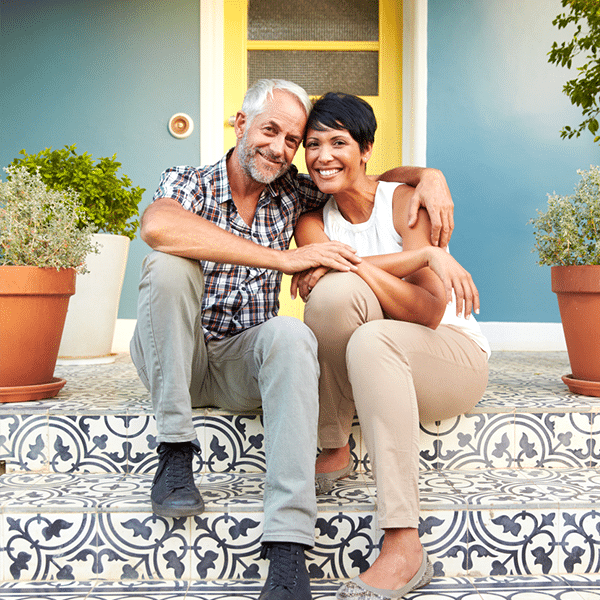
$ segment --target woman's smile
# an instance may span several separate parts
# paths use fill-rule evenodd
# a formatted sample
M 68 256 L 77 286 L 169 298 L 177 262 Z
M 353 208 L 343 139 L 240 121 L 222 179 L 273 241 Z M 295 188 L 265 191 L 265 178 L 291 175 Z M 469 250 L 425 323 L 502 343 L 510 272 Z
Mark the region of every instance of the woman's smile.
M 323 192 L 333 194 L 350 188 L 365 174 L 365 153 L 361 152 L 358 142 L 344 129 L 329 129 L 317 130 L 312 128 L 307 132 L 305 154 L 306 162 L 310 175 L 318 186 Z

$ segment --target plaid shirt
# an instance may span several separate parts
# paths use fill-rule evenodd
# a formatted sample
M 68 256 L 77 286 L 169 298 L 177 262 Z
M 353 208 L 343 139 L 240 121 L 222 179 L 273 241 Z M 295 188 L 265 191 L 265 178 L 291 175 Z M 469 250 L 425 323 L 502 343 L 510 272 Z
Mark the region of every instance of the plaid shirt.
M 226 160 L 231 155 L 232 150 L 215 165 L 201 168 L 182 166 L 170 168 L 163 172 L 154 200 L 164 197 L 176 200 L 187 210 L 199 215 L 236 235 L 278 250 L 288 249 L 294 228 L 301 213 L 321 206 L 328 197 L 320 193 L 307 175 L 298 174 L 296 167 L 292 165 L 288 172 L 266 187 L 259 200 L 252 226 L 248 226 L 238 213 L 232 198 L 227 175 Z M 282 272 L 274 270 L 211 262 L 201 261 L 205 279 L 205 287 L 202 310 L 202 324 L 206 340 L 226 338 L 259 324 L 278 314 Z

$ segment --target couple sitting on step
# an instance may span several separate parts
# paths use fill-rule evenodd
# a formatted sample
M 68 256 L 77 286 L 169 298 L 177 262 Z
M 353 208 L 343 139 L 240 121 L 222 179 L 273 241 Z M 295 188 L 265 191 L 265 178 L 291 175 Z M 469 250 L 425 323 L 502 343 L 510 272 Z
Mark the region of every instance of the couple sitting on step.
M 235 120 L 236 145 L 217 164 L 203 168 L 175 167 L 164 171 L 154 200 L 142 216 L 142 237 L 153 250 L 144 260 L 140 283 L 137 326 L 131 345 L 132 360 L 151 395 L 159 436 L 159 463 L 150 494 L 155 514 L 176 517 L 198 515 L 204 507 L 193 477 L 193 456 L 200 451 L 192 420 L 192 407 L 215 406 L 238 411 L 263 407 L 266 463 L 264 506 L 263 556 L 271 562 L 260 600 L 308 600 L 311 596 L 304 551 L 314 545 L 317 494 L 354 469 L 348 441 L 354 413 L 358 415 L 377 485 L 378 524 L 384 531 L 383 545 L 374 565 L 338 590 L 338 598 L 396 598 L 429 582 L 433 568 L 418 538 L 419 421 L 441 420 L 467 411 L 479 401 L 486 386 L 489 347 L 471 314 L 479 309 L 478 292 L 470 276 L 449 254 L 446 247 L 452 230 L 452 200 L 440 171 L 400 166 L 375 179 L 366 175 L 366 164 L 372 152 L 376 122 L 370 105 L 355 96 L 329 93 L 313 104 L 300 86 L 281 80 L 262 80 L 248 90 Z M 292 274 L 292 293 L 306 300 L 305 321 L 277 315 L 282 273 Z M 310 176 L 299 174 L 291 162 L 303 142 Z M 295 232 L 298 249 L 288 248 Z M 316 461 L 318 437 L 322 450 Z

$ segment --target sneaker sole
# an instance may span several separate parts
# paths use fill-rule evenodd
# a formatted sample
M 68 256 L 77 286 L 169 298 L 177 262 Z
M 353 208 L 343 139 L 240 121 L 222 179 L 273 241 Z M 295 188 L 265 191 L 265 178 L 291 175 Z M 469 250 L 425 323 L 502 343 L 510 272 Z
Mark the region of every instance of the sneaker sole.
M 204 512 L 204 503 L 202 502 L 195 506 L 187 507 L 166 507 L 152 501 L 152 507 L 153 513 L 159 516 L 172 517 L 189 517 L 198 515 Z

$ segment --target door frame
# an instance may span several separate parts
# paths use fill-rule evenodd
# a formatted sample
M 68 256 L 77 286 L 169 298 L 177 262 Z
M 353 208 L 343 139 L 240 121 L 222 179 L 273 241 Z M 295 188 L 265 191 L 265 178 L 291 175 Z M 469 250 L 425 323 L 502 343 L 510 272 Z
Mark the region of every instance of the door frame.
M 403 136 L 402 149 L 403 163 L 409 165 L 426 166 L 427 86 L 427 0 L 403 0 L 403 54 L 402 92 Z M 223 142 L 223 129 L 225 122 L 223 95 L 224 91 L 223 42 L 224 21 L 223 14 L 223 0 L 200 0 L 200 92 L 199 105 L 200 111 L 199 136 L 200 164 L 211 164 L 219 160 L 224 153 Z M 214 118 L 219 114 L 223 118 Z

